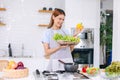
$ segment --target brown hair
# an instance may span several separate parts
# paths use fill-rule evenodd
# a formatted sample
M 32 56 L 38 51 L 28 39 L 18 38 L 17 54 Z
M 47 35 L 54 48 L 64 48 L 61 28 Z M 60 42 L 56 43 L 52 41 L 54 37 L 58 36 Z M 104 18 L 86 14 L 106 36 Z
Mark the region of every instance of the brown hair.
M 53 17 L 54 15 L 55 17 L 61 14 L 63 14 L 65 17 L 65 12 L 61 9 L 55 8 L 55 9 L 52 14 L 50 22 L 48 28 L 51 28 L 52 27 L 54 22 Z

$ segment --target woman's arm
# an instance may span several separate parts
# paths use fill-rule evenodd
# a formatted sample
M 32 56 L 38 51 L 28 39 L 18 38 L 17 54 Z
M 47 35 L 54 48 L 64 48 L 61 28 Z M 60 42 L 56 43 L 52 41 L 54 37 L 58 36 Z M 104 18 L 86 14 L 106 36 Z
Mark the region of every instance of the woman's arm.
M 79 29 L 75 29 L 75 34 L 74 32 L 73 37 L 77 37 L 77 35 L 82 31 Z M 70 45 L 70 49 L 72 53 L 73 50 L 75 45 Z
M 66 48 L 67 46 L 68 45 L 64 46 L 59 46 L 54 48 L 50 48 L 48 43 L 43 43 L 44 48 L 45 52 L 45 56 L 49 56 L 62 48 Z
M 75 34 L 74 32 L 73 37 L 75 37 L 82 31 L 80 30 L 75 29 Z

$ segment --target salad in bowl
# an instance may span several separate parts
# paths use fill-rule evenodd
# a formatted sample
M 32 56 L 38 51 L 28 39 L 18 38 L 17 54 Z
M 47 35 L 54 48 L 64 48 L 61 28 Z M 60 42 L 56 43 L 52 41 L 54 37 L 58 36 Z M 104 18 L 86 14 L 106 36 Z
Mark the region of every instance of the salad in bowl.
M 105 68 L 105 73 L 103 74 L 102 75 L 103 78 L 108 79 L 115 79 L 120 77 L 120 61 L 116 61 L 112 62 L 109 66 Z
M 57 33 L 55 35 L 54 33 L 53 39 L 56 41 L 61 45 L 76 45 L 80 42 L 80 38 L 75 37 L 68 35 L 64 35 Z
M 99 72 L 100 69 L 96 67 L 89 67 L 91 68 L 87 68 L 87 74 L 90 76 L 95 76 L 100 73 Z

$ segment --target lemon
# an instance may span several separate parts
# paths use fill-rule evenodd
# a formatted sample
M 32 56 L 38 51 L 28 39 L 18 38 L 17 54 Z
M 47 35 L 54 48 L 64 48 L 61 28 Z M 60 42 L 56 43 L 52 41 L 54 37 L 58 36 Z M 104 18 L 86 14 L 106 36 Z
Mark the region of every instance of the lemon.
M 78 23 L 76 26 L 76 29 L 82 30 L 83 28 L 83 27 L 82 23 Z

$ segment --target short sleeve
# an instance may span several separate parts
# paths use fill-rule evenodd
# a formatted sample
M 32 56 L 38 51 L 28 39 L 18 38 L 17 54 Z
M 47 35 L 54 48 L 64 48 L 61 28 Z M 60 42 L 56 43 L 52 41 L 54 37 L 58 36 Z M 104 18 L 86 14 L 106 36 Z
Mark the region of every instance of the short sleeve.
M 50 43 L 50 34 L 47 30 L 43 35 L 43 37 L 41 41 L 43 43 Z

